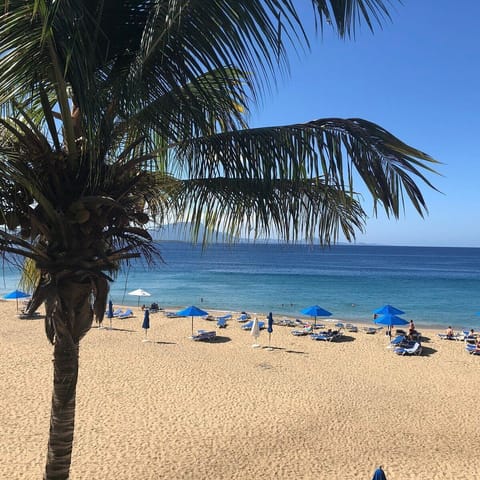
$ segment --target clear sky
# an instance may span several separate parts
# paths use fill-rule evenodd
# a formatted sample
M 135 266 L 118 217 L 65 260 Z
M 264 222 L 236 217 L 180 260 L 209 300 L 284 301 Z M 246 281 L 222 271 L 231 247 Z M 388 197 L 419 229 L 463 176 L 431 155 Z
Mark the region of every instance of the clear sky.
M 297 123 L 325 117 L 359 117 L 377 123 L 407 143 L 427 153 L 443 163 L 436 169 L 442 174 L 428 176 L 442 194 L 422 186 L 430 214 L 423 219 L 409 207 L 399 220 L 387 219 L 381 214 L 368 220 L 365 234 L 358 234 L 357 242 L 398 245 L 448 246 L 480 247 L 480 231 L 479 192 L 480 166 L 478 148 L 480 137 L 480 35 L 479 29 L 480 5 L 479 0 L 467 0 L 457 3 L 445 0 L 403 0 L 403 5 L 393 0 L 390 10 L 392 19 L 372 34 L 365 25 L 357 30 L 355 40 L 341 40 L 328 32 L 313 42 L 312 51 L 298 58 L 292 55 L 291 76 L 279 81 L 278 90 L 270 94 L 262 106 L 252 112 L 251 127 Z M 367 213 L 371 213 L 371 203 L 366 200 Z

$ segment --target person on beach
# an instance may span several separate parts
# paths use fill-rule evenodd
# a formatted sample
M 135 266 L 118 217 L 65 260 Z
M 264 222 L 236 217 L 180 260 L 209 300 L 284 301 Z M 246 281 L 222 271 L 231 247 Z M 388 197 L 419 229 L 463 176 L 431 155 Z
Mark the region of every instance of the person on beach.
M 409 340 L 414 340 L 415 337 L 417 333 L 415 327 L 413 320 L 410 320 L 410 323 L 408 332 L 408 336 Z
M 448 326 L 448 327 L 446 331 L 446 336 L 448 339 L 452 339 L 454 336 L 454 332 L 451 326 Z

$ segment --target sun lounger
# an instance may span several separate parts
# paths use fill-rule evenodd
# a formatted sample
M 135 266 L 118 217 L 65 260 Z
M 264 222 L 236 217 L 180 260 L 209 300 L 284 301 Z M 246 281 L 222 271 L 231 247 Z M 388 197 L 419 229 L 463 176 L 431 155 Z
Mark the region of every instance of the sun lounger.
M 350 323 L 348 323 L 345 325 L 345 329 L 349 332 L 353 332 L 352 333 L 358 332 L 358 328 L 357 326 Z
M 370 334 L 374 334 L 376 333 L 384 327 L 364 327 L 363 329 L 365 333 Z
M 117 309 L 113 312 L 113 317 L 117 317 L 123 313 L 124 313 L 123 309 L 119 308 Z
M 293 320 L 289 319 L 280 319 L 282 320 L 274 321 L 275 325 L 281 326 L 285 326 L 292 327 L 296 326 L 296 324 Z
M 399 355 L 420 355 L 422 351 L 422 348 L 419 342 L 415 342 L 413 346 L 411 348 L 397 347 L 394 350 L 395 353 Z
M 253 320 L 251 320 L 240 327 L 244 330 L 251 330 L 251 329 L 253 325 Z M 265 328 L 265 323 L 264 321 L 260 321 L 258 322 L 259 328 L 260 330 Z
M 227 324 L 227 320 L 231 318 L 233 316 L 229 314 L 217 318 L 217 327 L 222 328 L 226 328 Z
M 196 335 L 195 335 L 191 338 L 196 341 L 210 341 L 216 338 L 216 332 L 214 331 L 198 330 Z
M 249 320 L 250 319 L 250 315 L 246 313 L 242 313 L 236 320 L 239 322 L 245 322 Z
M 117 315 L 117 318 L 124 319 L 129 318 L 134 316 L 133 311 L 130 309 L 128 309 L 124 311 L 126 312 L 120 313 L 122 314 Z
M 451 335 L 449 335 L 445 333 L 439 333 L 437 334 L 440 339 L 445 340 L 463 340 L 463 334 L 459 334 L 458 332 Z
M 465 346 L 466 351 L 471 354 L 476 355 L 480 355 L 480 348 L 475 345 L 475 344 L 466 343 Z
M 312 340 L 323 341 L 332 341 L 338 338 L 342 335 L 340 330 L 335 330 L 330 332 L 326 331 L 321 332 L 317 333 L 312 333 L 310 336 Z
M 295 329 L 291 331 L 291 334 L 295 336 L 304 336 L 309 334 L 313 332 L 313 327 L 308 325 L 301 329 Z
M 400 347 L 409 348 L 413 346 L 415 342 L 414 341 L 410 341 L 406 335 L 396 335 L 390 342 L 390 346 L 396 347 Z

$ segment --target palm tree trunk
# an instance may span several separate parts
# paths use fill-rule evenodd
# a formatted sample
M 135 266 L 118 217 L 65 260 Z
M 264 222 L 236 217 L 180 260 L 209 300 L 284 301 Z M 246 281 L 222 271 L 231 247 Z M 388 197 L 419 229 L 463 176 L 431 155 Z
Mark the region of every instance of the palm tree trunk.
M 93 320 L 93 311 L 91 302 L 92 284 L 89 280 L 81 282 L 69 280 L 62 280 L 56 288 L 52 288 L 45 301 L 46 313 L 46 329 L 47 335 L 54 345 L 54 376 L 48 449 L 44 480 L 68 480 L 71 461 L 74 434 L 76 391 L 79 363 L 79 346 L 80 340 L 90 328 Z M 105 304 L 103 296 L 101 300 Z
M 73 442 L 75 413 L 76 389 L 78 374 L 78 361 L 79 343 L 61 342 L 55 344 L 54 351 L 54 384 L 53 388 L 49 438 L 47 458 L 44 480 L 68 480 L 70 467 Z

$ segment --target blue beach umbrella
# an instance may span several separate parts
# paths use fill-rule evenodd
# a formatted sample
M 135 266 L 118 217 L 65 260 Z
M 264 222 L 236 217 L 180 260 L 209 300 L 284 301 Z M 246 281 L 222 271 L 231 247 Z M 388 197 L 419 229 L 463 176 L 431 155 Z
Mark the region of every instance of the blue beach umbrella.
M 192 338 L 193 336 L 193 317 L 195 316 L 207 316 L 208 312 L 204 311 L 199 308 L 195 306 L 190 306 L 186 308 L 177 312 L 176 311 L 176 315 L 184 317 L 188 316 L 192 316 Z
M 372 478 L 372 480 L 387 480 L 386 476 L 382 468 L 380 467 L 376 469 Z
M 387 304 L 373 311 L 374 314 L 383 315 L 387 314 L 398 315 L 404 314 L 405 312 L 397 308 L 392 306 L 392 305 Z
M 14 290 L 14 291 L 8 293 L 3 296 L 3 298 L 8 300 L 15 299 L 16 301 L 16 307 L 18 311 L 18 299 L 21 298 L 27 298 L 31 296 L 31 295 L 22 291 L 18 290 Z
M 314 322 L 314 329 L 316 326 L 316 322 L 317 316 L 330 316 L 333 314 L 317 305 L 313 305 L 313 306 L 308 307 L 301 310 L 301 313 L 306 315 L 315 317 Z
M 145 331 L 145 338 L 146 340 L 148 330 L 150 327 L 149 314 L 149 310 L 147 307 L 144 312 L 144 319 L 142 325 L 142 327 Z
M 381 317 L 377 318 L 374 322 L 381 325 L 385 325 L 391 327 L 391 326 L 400 325 L 405 325 L 409 323 L 409 322 L 398 316 L 393 314 L 386 314 Z

